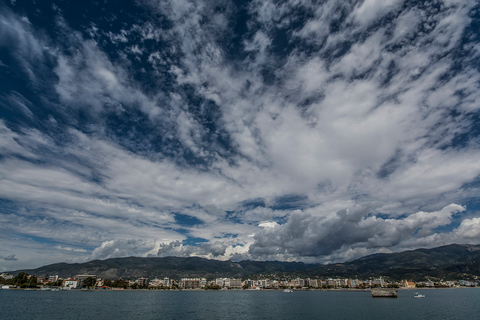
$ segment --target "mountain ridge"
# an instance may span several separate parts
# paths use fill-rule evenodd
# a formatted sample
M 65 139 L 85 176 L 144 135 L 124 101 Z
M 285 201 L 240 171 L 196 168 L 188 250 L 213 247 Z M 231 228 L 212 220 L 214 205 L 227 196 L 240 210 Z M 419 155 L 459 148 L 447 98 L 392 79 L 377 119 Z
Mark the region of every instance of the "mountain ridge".
M 480 245 L 452 244 L 428 249 L 422 248 L 394 253 L 381 253 L 368 255 L 349 262 L 320 265 L 296 262 L 243 260 L 236 262 L 229 260 L 223 261 L 198 257 L 133 257 L 111 258 L 103 260 L 93 260 L 82 263 L 68 263 L 64 262 L 52 264 L 33 269 L 16 270 L 9 273 L 16 274 L 22 271 L 39 276 L 43 276 L 57 274 L 61 277 L 70 277 L 79 274 L 94 274 L 100 277 L 114 279 L 120 278 L 159 277 L 179 278 L 184 277 L 204 277 L 208 278 L 225 277 L 254 277 L 260 275 L 323 277 L 359 277 L 382 276 L 398 280 L 407 277 L 412 279 L 433 278 L 449 278 L 463 276 L 480 276 Z

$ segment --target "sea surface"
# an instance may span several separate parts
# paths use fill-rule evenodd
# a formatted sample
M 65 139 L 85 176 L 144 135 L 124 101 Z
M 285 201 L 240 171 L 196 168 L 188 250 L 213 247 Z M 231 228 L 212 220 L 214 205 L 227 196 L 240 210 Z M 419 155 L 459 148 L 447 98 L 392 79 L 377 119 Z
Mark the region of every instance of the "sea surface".
M 185 319 L 423 319 L 480 319 L 480 288 L 464 288 L 460 289 L 440 289 L 398 290 L 398 299 L 390 298 L 372 298 L 370 292 L 326 291 L 298 291 L 291 293 L 285 293 L 281 291 L 103 291 L 64 291 L 56 292 L 46 291 L 0 290 L 0 319 Z M 425 294 L 426 298 L 412 298 L 415 292 Z

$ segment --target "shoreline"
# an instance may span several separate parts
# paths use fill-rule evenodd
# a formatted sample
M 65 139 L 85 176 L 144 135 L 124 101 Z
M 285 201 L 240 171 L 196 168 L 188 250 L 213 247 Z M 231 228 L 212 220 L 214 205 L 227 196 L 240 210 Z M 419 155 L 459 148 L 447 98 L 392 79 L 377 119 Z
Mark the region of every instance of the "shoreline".
M 64 289 L 56 290 L 37 288 L 11 288 L 7 289 L 1 289 L 0 291 L 8 290 L 23 291 L 49 291 L 58 292 L 62 291 L 83 292 L 89 291 L 102 292 L 134 292 L 141 291 L 164 292 L 178 292 L 182 291 L 189 292 L 236 292 L 251 291 L 255 292 L 262 291 L 281 292 L 285 289 L 269 289 L 255 290 L 235 289 L 219 290 L 191 289 L 115 289 L 111 288 L 107 289 Z M 361 289 L 355 288 L 350 289 L 346 288 L 337 288 L 339 289 L 331 288 L 327 289 L 315 288 L 309 289 L 293 289 L 293 292 L 319 291 L 340 292 L 371 292 L 372 288 Z M 480 288 L 480 287 L 423 287 L 419 288 L 391 288 L 397 290 L 407 290 L 411 291 L 426 290 L 461 289 L 471 289 Z

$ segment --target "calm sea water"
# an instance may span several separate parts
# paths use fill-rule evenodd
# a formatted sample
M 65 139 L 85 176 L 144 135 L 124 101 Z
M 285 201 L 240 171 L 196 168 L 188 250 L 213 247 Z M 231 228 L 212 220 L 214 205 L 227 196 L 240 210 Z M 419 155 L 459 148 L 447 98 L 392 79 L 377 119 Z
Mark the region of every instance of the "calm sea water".
M 300 291 L 292 293 L 284 293 L 280 291 L 114 291 L 65 291 L 61 292 L 10 290 L 0 290 L 0 319 L 7 319 L 387 319 L 480 319 L 480 289 L 461 289 L 399 290 L 397 299 L 385 298 L 372 298 L 369 292 Z M 415 292 L 425 294 L 426 298 L 412 298 Z

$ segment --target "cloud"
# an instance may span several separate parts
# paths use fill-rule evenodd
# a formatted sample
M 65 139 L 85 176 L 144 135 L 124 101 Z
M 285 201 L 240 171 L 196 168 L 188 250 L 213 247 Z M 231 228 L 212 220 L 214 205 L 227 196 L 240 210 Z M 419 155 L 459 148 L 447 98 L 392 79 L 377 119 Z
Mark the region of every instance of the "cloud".
M 147 252 L 152 250 L 154 246 L 151 242 L 145 242 L 141 240 L 136 240 L 132 239 L 124 240 L 121 239 L 108 241 L 103 242 L 102 245 L 96 248 L 93 251 L 90 258 L 93 259 L 102 259 L 115 258 L 129 256 L 142 256 Z
M 198 246 L 193 246 L 183 245 L 181 242 L 178 241 L 167 244 L 163 244 L 159 246 L 156 256 L 164 257 L 165 256 L 181 256 L 185 257 L 192 256 L 197 256 L 211 258 L 218 258 L 225 255 L 226 250 L 228 245 L 224 243 L 220 242 L 209 243 L 207 244 L 202 244 Z
M 11 254 L 11 255 L 3 257 L 0 257 L 1 258 L 6 261 L 14 261 L 18 260 L 17 257 L 16 259 L 14 254 Z
M 382 218 L 370 215 L 372 208 L 366 207 L 357 208 L 353 210 L 342 210 L 334 214 L 316 216 L 306 212 L 297 211 L 292 213 L 285 224 L 270 226 L 255 234 L 254 238 L 255 242 L 249 247 L 249 253 L 254 257 L 264 259 L 297 259 L 301 257 L 311 257 L 326 261 L 330 258 L 339 259 L 338 254 L 344 259 L 349 258 L 358 258 L 366 252 L 375 252 L 381 248 L 388 248 L 392 250 L 406 249 L 404 242 L 408 239 L 409 245 L 413 246 L 415 241 L 421 241 L 433 234 L 435 228 L 449 225 L 452 221 L 452 216 L 459 212 L 465 211 L 465 208 L 456 204 L 450 204 L 439 211 L 433 212 L 418 212 L 399 219 Z M 468 228 L 470 223 L 466 222 L 464 228 Z M 456 234 L 459 230 L 451 233 Z
M 147 242 L 137 239 L 130 239 L 126 240 L 114 240 L 105 242 L 94 250 L 91 255 L 86 258 L 87 260 L 96 259 L 102 259 L 123 257 L 130 256 L 159 257 L 175 256 L 186 257 L 194 256 L 212 259 L 216 259 L 225 260 L 240 256 L 246 252 L 245 248 L 237 246 L 232 243 L 221 241 L 216 241 L 204 243 L 197 245 L 187 245 L 178 240 L 167 243 L 155 241 L 151 242 Z
M 357 5 L 352 13 L 353 19 L 362 26 L 365 26 L 374 21 L 380 17 L 393 10 L 398 8 L 403 2 L 403 0 L 387 0 L 383 1 L 375 0 L 364 0 Z
M 453 242 L 472 242 L 476 234 L 475 208 L 469 202 L 478 197 L 478 109 L 480 98 L 480 74 L 477 67 L 478 43 L 473 33 L 475 2 L 444 2 L 443 6 L 396 1 L 325 2 L 313 5 L 308 1 L 253 1 L 247 6 L 237 6 L 234 2 L 152 1 L 131 4 L 142 13 L 127 15 L 112 9 L 118 23 L 78 14 L 81 24 L 69 20 L 71 8 L 58 4 L 58 10 L 43 12 L 56 27 L 36 25 L 29 8 L 0 9 L 0 46 L 9 54 L 1 62 L 9 80 L 0 93 L 5 114 L 0 120 L 0 196 L 5 202 L 0 213 L 7 248 L 21 247 L 22 252 L 15 251 L 18 265 L 35 263 L 27 243 L 56 259 L 74 261 L 134 255 L 193 255 L 218 258 L 293 259 L 309 261 L 339 261 L 382 250 L 386 251 Z M 197 223 L 183 225 L 178 216 Z

